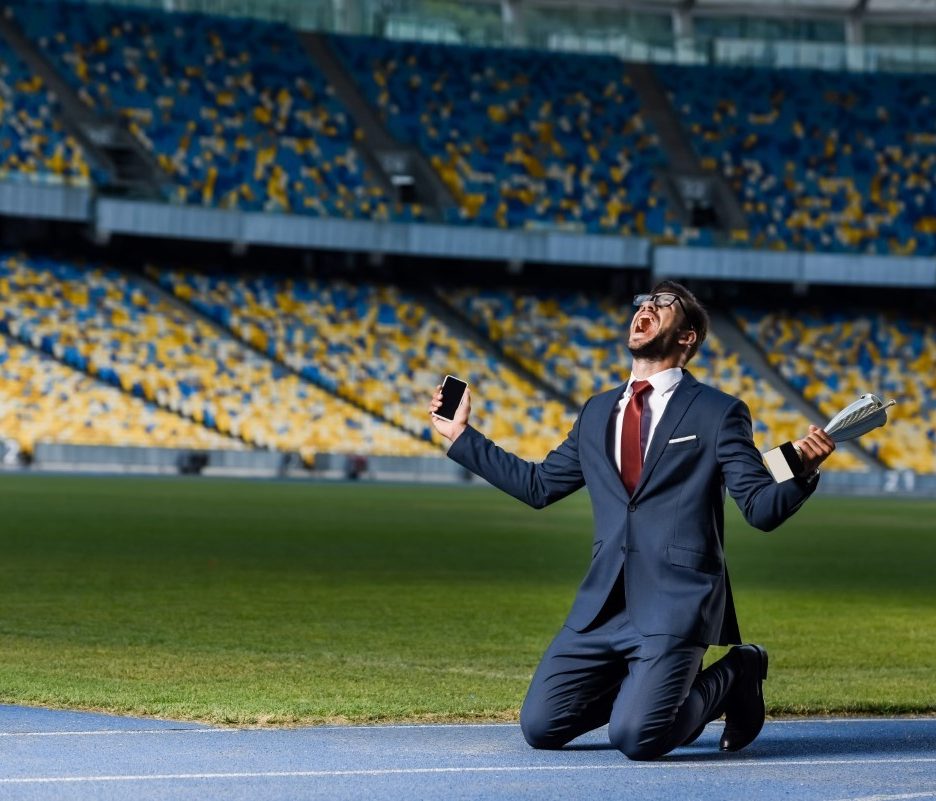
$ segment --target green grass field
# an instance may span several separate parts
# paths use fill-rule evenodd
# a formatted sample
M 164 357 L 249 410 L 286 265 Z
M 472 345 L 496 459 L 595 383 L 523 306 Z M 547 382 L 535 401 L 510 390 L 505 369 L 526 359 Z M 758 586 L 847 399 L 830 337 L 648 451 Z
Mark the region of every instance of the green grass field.
M 536 662 L 563 619 L 590 555 L 591 512 L 584 492 L 540 513 L 488 488 L 285 483 L 159 478 L 75 478 L 0 475 L 0 701 L 247 724 L 341 721 L 514 719 Z M 772 674 L 765 687 L 769 710 L 776 713 L 936 713 L 936 502 L 815 498 L 786 526 L 768 536 L 747 528 L 729 501 L 728 558 L 745 638 L 768 646 Z

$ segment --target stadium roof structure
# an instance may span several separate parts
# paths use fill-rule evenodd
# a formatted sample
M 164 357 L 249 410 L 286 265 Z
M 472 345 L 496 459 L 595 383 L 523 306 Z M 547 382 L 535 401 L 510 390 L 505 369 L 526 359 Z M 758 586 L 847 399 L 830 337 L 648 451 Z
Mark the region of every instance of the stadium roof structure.
M 744 0 L 740 3 L 723 0 L 576 0 L 527 0 L 528 7 L 613 9 L 640 10 L 653 12 L 670 11 L 680 11 L 690 13 L 706 13 L 777 16 L 793 14 L 800 16 L 879 17 L 917 19 L 926 18 L 936 22 L 936 0 Z
M 722 16 L 835 20 L 854 23 L 871 22 L 936 25 L 936 0 L 380 0 L 376 3 L 371 0 L 85 0 L 85 2 L 153 7 L 169 11 L 192 11 L 283 20 L 301 28 L 331 29 L 340 32 L 368 32 L 355 29 L 368 17 L 401 14 L 415 18 L 422 16 L 438 19 L 460 8 L 487 9 L 506 20 L 530 10 L 566 11 L 572 13 L 628 11 L 655 14 L 672 14 L 685 20 L 699 17 Z
M 189 11 L 279 20 L 301 30 L 384 36 L 388 38 L 500 47 L 517 46 L 563 51 L 613 54 L 628 61 L 792 67 L 862 71 L 922 72 L 936 73 L 936 0 L 83 0 L 89 3 L 128 4 L 181 12 Z
M 551 49 L 614 54 L 628 61 L 759 65 L 767 67 L 796 67 L 856 71 L 936 72 L 936 0 L 385 0 L 387 15 L 401 14 L 417 20 L 420 13 L 439 20 L 443 8 L 460 17 L 469 8 L 484 16 L 489 29 L 493 18 L 502 20 L 503 42 Z M 403 25 L 400 34 L 388 27 L 383 33 L 393 38 L 420 37 L 418 20 L 411 31 Z M 351 8 L 366 0 L 334 0 Z
M 932 14 L 936 20 L 936 0 L 746 0 L 742 2 L 726 2 L 722 0 L 636 0 L 632 2 L 625 0 L 582 0 L 574 5 L 610 8 L 644 8 L 648 10 L 677 9 L 688 11 L 777 14 L 809 12 L 824 13 L 833 12 L 840 15 L 917 14 Z M 539 0 L 533 5 L 552 6 L 570 6 L 569 0 Z

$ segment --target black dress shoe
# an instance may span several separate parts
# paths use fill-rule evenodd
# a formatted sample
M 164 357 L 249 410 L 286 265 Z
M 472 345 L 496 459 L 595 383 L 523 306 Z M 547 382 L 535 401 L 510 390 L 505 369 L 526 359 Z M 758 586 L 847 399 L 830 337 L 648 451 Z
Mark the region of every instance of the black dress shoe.
M 731 650 L 740 661 L 741 671 L 732 688 L 726 701 L 725 712 L 726 723 L 720 742 L 720 751 L 737 751 L 749 745 L 759 734 L 763 726 L 765 718 L 765 707 L 761 683 L 767 678 L 768 658 L 766 650 L 756 645 L 742 645 Z

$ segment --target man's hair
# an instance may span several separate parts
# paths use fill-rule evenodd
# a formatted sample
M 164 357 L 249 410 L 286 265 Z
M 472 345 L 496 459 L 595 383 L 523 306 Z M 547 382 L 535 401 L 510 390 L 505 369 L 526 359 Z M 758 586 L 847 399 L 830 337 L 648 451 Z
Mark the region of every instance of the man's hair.
M 685 311 L 688 327 L 696 332 L 697 338 L 690 348 L 687 355 L 687 362 L 693 358 L 707 335 L 709 324 L 709 318 L 707 312 L 692 292 L 680 283 L 668 279 L 659 283 L 651 290 L 651 294 L 670 292 L 676 294 L 679 298 Z

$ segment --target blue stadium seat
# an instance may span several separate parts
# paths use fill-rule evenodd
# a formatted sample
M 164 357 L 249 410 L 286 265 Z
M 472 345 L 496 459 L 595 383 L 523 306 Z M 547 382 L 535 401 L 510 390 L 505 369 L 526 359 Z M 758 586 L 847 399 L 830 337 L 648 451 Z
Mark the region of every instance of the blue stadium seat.
M 936 136 L 932 131 L 934 89 L 928 75 L 872 74 L 809 70 L 726 67 L 689 67 L 661 65 L 655 67 L 687 129 L 705 168 L 722 172 L 741 202 L 749 225 L 749 234 L 738 239 L 739 245 L 774 249 L 932 256 L 936 251 L 936 194 L 933 190 L 933 169 L 936 164 Z

